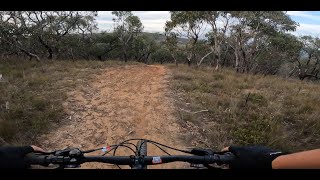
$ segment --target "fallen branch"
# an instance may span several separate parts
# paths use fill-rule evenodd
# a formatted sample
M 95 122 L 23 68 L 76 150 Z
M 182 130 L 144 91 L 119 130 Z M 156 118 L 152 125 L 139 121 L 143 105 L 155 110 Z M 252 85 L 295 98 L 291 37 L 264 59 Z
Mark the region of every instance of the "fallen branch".
M 193 112 L 183 109 L 180 108 L 180 110 L 185 112 L 195 114 L 203 112 L 207 112 L 210 110 L 205 109 L 207 110 L 202 110 L 194 112 Z
M 7 101 L 5 105 L 7 112 L 9 109 L 9 102 Z

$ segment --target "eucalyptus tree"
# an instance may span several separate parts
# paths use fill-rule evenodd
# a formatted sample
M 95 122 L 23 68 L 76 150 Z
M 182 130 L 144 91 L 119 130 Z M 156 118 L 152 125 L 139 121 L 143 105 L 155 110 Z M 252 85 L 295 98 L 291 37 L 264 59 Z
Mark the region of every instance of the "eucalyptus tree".
M 188 42 L 184 44 L 184 51 L 183 51 L 186 55 L 188 61 L 187 62 L 189 66 L 190 66 L 193 61 L 196 61 L 196 46 L 200 37 L 204 32 L 204 21 L 202 17 L 203 16 L 201 11 L 170 11 L 171 19 L 165 23 L 165 34 L 169 37 L 169 43 L 171 38 L 172 43 L 175 43 L 175 37 L 181 38 L 185 38 L 189 41 Z
M 134 16 L 131 11 L 114 11 L 111 13 L 117 17 L 112 19 L 115 23 L 115 27 L 114 32 L 119 39 L 122 48 L 123 58 L 127 63 L 128 57 L 128 53 L 130 44 L 137 35 L 141 33 L 144 27 L 143 26 L 138 16 Z

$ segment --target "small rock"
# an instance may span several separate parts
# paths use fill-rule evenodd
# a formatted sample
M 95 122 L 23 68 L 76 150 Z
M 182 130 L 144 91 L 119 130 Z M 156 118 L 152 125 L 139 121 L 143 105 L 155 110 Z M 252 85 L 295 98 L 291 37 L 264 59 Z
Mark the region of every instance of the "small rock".
M 93 105 L 85 105 L 85 108 L 90 109 L 92 106 Z
M 64 102 L 61 104 L 65 107 L 67 107 L 69 103 L 68 102 Z

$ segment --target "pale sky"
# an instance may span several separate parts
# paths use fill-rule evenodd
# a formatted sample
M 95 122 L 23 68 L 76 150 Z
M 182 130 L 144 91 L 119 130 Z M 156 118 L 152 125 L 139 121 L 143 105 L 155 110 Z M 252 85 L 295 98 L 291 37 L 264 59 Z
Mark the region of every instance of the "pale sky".
M 300 24 L 297 28 L 296 32 L 293 32 L 294 35 L 311 35 L 316 37 L 320 37 L 320 11 L 287 11 L 288 15 L 290 15 L 292 19 Z M 170 16 L 169 11 L 132 11 L 133 14 L 139 17 L 144 27 L 144 31 L 149 32 L 164 32 L 164 27 L 166 20 L 170 20 Z M 114 18 L 110 11 L 99 11 L 96 19 L 98 24 L 98 28 L 101 30 L 112 31 L 113 27 L 113 23 L 112 18 Z

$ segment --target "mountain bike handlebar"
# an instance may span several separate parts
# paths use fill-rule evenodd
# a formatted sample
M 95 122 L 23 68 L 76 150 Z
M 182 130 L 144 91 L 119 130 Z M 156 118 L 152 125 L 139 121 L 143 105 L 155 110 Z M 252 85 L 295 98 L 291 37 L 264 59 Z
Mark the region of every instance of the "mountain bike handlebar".
M 57 164 L 61 168 L 69 167 L 74 168 L 78 167 L 82 164 L 88 162 L 98 162 L 111 164 L 120 165 L 128 165 L 132 168 L 137 169 L 146 169 L 148 165 L 155 165 L 173 162 L 186 162 L 197 165 L 201 164 L 208 168 L 215 168 L 209 165 L 215 163 L 218 165 L 229 164 L 235 159 L 235 155 L 230 152 L 215 152 L 209 149 L 194 148 L 190 151 L 177 149 L 166 145 L 161 144 L 157 142 L 145 139 L 130 139 L 117 144 L 106 147 L 83 151 L 77 148 L 69 148 L 46 153 L 38 154 L 33 153 L 26 156 L 25 161 L 30 165 L 38 165 L 47 166 L 50 164 Z M 147 156 L 147 143 L 151 143 L 157 147 L 168 155 L 162 156 Z M 128 156 L 115 156 L 116 150 L 120 147 L 125 147 L 131 150 L 135 154 Z M 192 155 L 172 155 L 163 149 L 164 147 Z M 93 152 L 99 150 L 103 150 L 104 154 L 100 156 L 85 156 L 85 154 Z M 133 140 L 139 140 L 137 144 L 138 145 L 128 142 Z M 112 151 L 113 151 L 113 156 L 103 156 Z M 131 149 L 130 145 L 136 147 Z
M 99 162 L 120 165 L 132 165 L 137 162 L 142 164 L 153 165 L 161 164 L 180 161 L 181 162 L 186 162 L 196 164 L 215 164 L 213 163 L 222 164 L 228 164 L 234 159 L 234 155 L 231 153 L 228 153 L 220 155 L 220 154 L 200 156 L 195 155 L 191 156 L 183 155 L 161 156 L 146 156 L 142 157 L 138 156 L 84 156 L 79 158 L 75 158 L 60 156 L 36 155 L 37 154 L 29 155 L 24 159 L 30 164 L 35 165 L 61 164 L 66 165 L 79 165 L 88 162 Z

